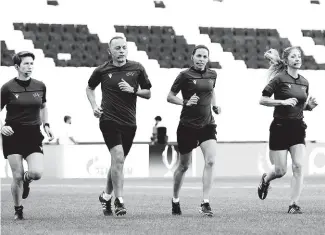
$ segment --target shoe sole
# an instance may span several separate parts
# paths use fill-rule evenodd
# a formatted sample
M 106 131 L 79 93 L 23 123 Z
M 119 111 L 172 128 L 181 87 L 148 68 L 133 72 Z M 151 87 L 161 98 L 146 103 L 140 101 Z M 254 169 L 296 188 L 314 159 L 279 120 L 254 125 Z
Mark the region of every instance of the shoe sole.
M 258 195 L 261 200 L 265 200 L 267 196 L 268 193 L 265 194 L 265 193 L 259 191 L 261 190 L 259 186 L 258 188 Z M 265 172 L 262 176 L 261 182 L 263 180 L 264 182 L 264 179 L 266 176 Z
M 104 216 L 112 216 L 114 214 L 111 212 L 103 211 Z
M 178 216 L 182 215 L 182 213 L 172 213 L 172 215 Z
M 115 211 L 115 215 L 118 216 L 122 216 L 126 215 L 127 212 L 126 209 L 121 209 L 123 210 Z
M 27 188 L 26 186 L 26 190 L 24 187 L 23 192 L 22 199 L 24 199 L 28 198 L 30 191 L 29 184 Z
M 213 213 L 211 212 L 204 212 L 200 209 L 199 208 L 199 212 L 205 216 L 212 217 L 213 215 Z
M 296 211 L 292 212 L 288 212 L 288 214 L 303 214 L 303 212 L 299 212 Z

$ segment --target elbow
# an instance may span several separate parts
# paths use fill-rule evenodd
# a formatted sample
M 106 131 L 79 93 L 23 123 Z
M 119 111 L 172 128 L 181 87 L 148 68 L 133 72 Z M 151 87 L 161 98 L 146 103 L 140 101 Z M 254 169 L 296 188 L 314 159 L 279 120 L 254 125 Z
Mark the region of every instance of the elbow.
M 167 102 L 169 102 L 170 104 L 171 100 L 171 96 L 169 94 L 167 97 Z
M 265 105 L 265 101 L 263 97 L 261 97 L 259 101 L 260 106 L 261 105 Z
M 146 98 L 146 99 L 150 99 L 151 97 L 151 92 L 150 90 Z

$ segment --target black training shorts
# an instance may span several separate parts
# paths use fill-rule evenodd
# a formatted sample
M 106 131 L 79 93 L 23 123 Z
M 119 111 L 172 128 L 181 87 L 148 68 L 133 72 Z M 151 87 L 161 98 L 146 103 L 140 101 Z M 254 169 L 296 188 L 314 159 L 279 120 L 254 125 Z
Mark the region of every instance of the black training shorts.
M 198 129 L 193 128 L 185 126 L 181 124 L 179 124 L 177 131 L 177 140 L 179 151 L 182 154 L 186 154 L 190 152 L 198 146 L 203 142 L 212 139 L 216 140 L 216 133 L 217 135 L 216 129 L 216 125 L 212 124 L 206 125 L 205 127 Z
M 31 126 L 11 126 L 14 132 L 14 135 L 8 136 L 2 135 L 3 151 L 4 157 L 6 160 L 9 155 L 16 154 L 22 155 L 25 160 L 27 156 L 33 153 L 43 153 L 43 147 L 42 142 L 44 138 L 43 134 L 41 132 L 39 125 L 35 125 Z
M 270 130 L 269 147 L 270 150 L 289 150 L 290 147 L 294 145 L 301 144 L 305 144 L 306 130 L 307 126 L 305 122 L 301 119 L 297 120 L 287 120 L 279 119 L 275 118 L 272 122 L 270 126 Z
M 122 145 L 124 152 L 124 156 L 127 156 L 131 148 L 136 132 L 137 127 L 136 126 L 132 126 L 120 125 L 113 121 L 107 120 L 105 120 L 100 122 L 100 129 L 103 135 L 104 140 L 109 150 L 118 145 Z

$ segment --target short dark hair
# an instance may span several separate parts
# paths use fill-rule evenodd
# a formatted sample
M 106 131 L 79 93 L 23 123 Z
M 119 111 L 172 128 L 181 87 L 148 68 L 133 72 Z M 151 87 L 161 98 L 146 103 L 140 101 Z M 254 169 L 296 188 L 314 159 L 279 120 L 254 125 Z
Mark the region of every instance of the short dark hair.
M 160 116 L 156 116 L 155 119 L 157 121 L 162 121 L 162 118 Z
M 22 62 L 22 58 L 28 57 L 32 57 L 34 61 L 35 59 L 35 55 L 32 53 L 28 51 L 22 51 L 14 55 L 12 59 L 14 63 L 14 65 L 16 65 L 20 66 L 21 62 Z
M 71 120 L 71 116 L 66 115 L 65 117 L 64 115 L 64 122 L 67 122 L 70 118 Z
M 193 55 L 194 55 L 198 49 L 206 49 L 208 52 L 209 55 L 209 49 L 204 45 L 198 45 L 193 49 L 192 54 Z
M 116 36 L 112 38 L 111 38 L 109 42 L 108 47 L 110 48 L 112 41 L 116 39 L 126 39 L 124 37 L 120 36 Z

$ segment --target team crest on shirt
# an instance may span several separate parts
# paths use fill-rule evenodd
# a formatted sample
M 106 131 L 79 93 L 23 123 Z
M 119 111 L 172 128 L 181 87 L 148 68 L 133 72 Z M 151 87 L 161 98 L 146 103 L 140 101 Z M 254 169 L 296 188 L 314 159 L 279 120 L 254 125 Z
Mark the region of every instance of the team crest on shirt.
M 16 98 L 17 100 L 19 98 L 19 94 L 14 94 L 14 95 Z
M 288 87 L 291 88 L 291 84 L 287 84 Z
M 133 76 L 137 73 L 135 72 L 130 72 L 126 73 L 126 76 Z
M 306 90 L 307 88 L 304 86 L 301 87 L 302 90 Z
M 112 78 L 112 74 L 110 73 L 108 74 L 109 78 Z
M 37 93 L 33 93 L 33 97 L 36 98 L 36 97 L 40 97 L 40 94 L 36 92 Z
M 195 85 L 197 81 L 195 80 L 193 80 L 193 82 Z

